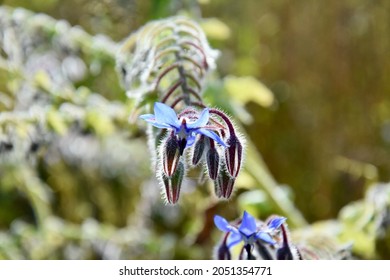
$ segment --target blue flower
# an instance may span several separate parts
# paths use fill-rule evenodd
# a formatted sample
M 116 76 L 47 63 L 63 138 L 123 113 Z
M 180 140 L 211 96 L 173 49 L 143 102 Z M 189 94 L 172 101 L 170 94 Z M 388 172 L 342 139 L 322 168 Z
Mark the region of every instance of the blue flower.
M 154 126 L 158 128 L 167 129 L 171 129 L 178 138 L 181 148 L 181 154 L 185 147 L 190 147 L 195 142 L 197 134 L 201 134 L 206 136 L 212 139 L 221 145 L 226 147 L 226 145 L 222 139 L 215 133 L 213 132 L 207 124 L 209 121 L 209 109 L 205 108 L 200 114 L 197 120 L 193 121 L 189 121 L 191 119 L 183 118 L 179 120 L 177 115 L 175 111 L 170 107 L 162 103 L 156 102 L 154 105 L 154 114 L 145 114 L 140 116 L 140 118 L 148 122 Z
M 285 217 L 275 216 L 269 220 L 267 224 L 268 226 L 268 228 L 271 232 L 274 231 L 278 230 L 281 225 L 287 220 Z
M 258 240 L 260 240 L 272 245 L 276 244 L 276 243 L 268 232 L 258 229 L 255 218 L 245 211 L 240 225 L 238 228 L 234 225 L 230 224 L 227 220 L 220 216 L 216 215 L 214 218 L 214 222 L 218 229 L 224 232 L 230 232 L 230 235 L 227 241 L 227 246 L 230 248 L 235 245 L 242 241 L 246 244 L 252 244 Z

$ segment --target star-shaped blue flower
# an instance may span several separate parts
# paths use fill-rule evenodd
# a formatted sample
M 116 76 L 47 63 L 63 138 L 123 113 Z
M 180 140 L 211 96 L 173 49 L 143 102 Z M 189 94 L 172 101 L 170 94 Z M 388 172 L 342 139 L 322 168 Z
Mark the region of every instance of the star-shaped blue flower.
M 253 244 L 256 240 L 260 240 L 272 245 L 277 244 L 272 238 L 270 234 L 266 231 L 260 230 L 257 227 L 255 218 L 245 211 L 240 225 L 238 228 L 235 226 L 230 224 L 227 220 L 220 216 L 216 215 L 214 218 L 214 222 L 218 229 L 224 232 L 230 232 L 230 235 L 227 241 L 227 246 L 230 248 L 235 245 L 242 241 L 246 244 Z M 280 225 L 286 218 L 281 217 L 281 219 L 273 221 L 272 227 Z
M 179 120 L 175 111 L 170 107 L 163 103 L 157 102 L 154 105 L 154 114 L 145 114 L 140 116 L 140 118 L 148 122 L 154 126 L 160 128 L 170 129 L 174 131 L 175 135 L 177 135 L 181 146 L 181 153 L 184 148 L 189 147 L 195 142 L 196 136 L 198 134 L 202 134 L 212 139 L 221 145 L 226 147 L 226 145 L 222 139 L 218 135 L 208 128 L 206 126 L 209 120 L 209 109 L 205 108 L 200 114 L 197 120 L 191 122 L 188 118 L 183 118 Z

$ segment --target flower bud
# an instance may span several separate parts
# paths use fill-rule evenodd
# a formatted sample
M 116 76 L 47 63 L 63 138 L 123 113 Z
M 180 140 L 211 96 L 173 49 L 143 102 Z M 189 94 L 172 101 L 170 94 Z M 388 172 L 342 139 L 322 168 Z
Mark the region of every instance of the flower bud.
M 221 170 L 216 180 L 214 181 L 215 193 L 217 197 L 229 198 L 231 196 L 233 188 L 235 182 L 235 178 L 233 178 L 226 172 L 224 168 L 221 168 Z
M 223 243 L 217 248 L 216 252 L 216 256 L 218 260 L 231 260 L 231 254 L 229 248 L 225 245 L 227 244 Z
M 239 172 L 241 167 L 242 157 L 242 146 L 240 142 L 240 141 L 236 135 L 230 135 L 230 136 L 227 141 L 228 146 L 225 150 L 225 156 L 226 166 L 229 173 L 233 178 L 236 178 Z
M 276 256 L 277 260 L 293 260 L 293 256 L 291 250 L 288 246 L 283 245 L 282 247 L 277 249 Z
M 242 249 L 239 257 L 240 260 L 245 260 L 243 259 L 250 260 L 256 260 L 255 256 L 252 253 L 252 247 L 254 247 L 250 244 L 246 244 Z M 244 252 L 246 256 L 246 258 L 244 258 L 244 257 Z
M 218 151 L 214 148 L 210 148 L 207 153 L 206 159 L 209 177 L 213 180 L 217 179 L 219 168 L 219 156 Z
M 256 243 L 256 248 L 258 253 L 264 261 L 265 260 L 273 260 L 273 258 L 271 254 L 265 245 L 259 240 L 257 240 Z
M 171 134 L 162 145 L 163 145 L 162 153 L 163 169 L 164 174 L 168 177 L 171 177 L 172 175 L 176 170 L 179 162 L 180 156 L 180 151 L 179 144 L 176 138 L 173 134 Z
M 184 149 L 186 148 L 187 144 L 187 139 L 185 138 L 180 139 L 178 140 L 179 154 L 180 156 L 183 155 Z
M 216 246 L 214 255 L 217 260 L 231 260 L 231 253 L 229 248 L 226 243 L 227 243 L 227 240 L 230 234 L 231 233 L 226 233 L 225 235 L 218 246 Z
M 165 188 L 166 197 L 169 204 L 173 204 L 177 203 L 180 194 L 180 190 L 182 182 L 184 176 L 185 170 L 183 162 L 180 161 L 177 166 L 176 170 L 170 178 L 163 175 L 163 181 Z
M 206 143 L 205 137 L 202 135 L 201 135 L 194 145 L 192 159 L 192 163 L 194 166 L 198 164 L 200 161 L 202 159 Z
M 287 228 L 282 223 L 281 227 L 282 237 L 282 245 L 277 249 L 276 256 L 277 260 L 293 260 L 294 258 L 294 248 L 291 247 L 293 246 L 289 241 L 289 233 Z

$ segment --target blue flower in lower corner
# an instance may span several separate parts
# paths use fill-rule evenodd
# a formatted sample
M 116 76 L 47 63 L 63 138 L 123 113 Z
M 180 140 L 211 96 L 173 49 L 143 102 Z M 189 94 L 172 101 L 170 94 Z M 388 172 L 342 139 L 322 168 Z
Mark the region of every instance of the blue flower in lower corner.
M 220 216 L 216 215 L 214 218 L 214 222 L 218 229 L 224 232 L 229 232 L 230 234 L 226 244 L 230 248 L 235 245 L 242 241 L 246 244 L 252 244 L 259 240 L 267 243 L 272 245 L 276 244 L 269 232 L 262 230 L 257 227 L 255 218 L 245 211 L 241 223 L 238 227 L 229 223 L 227 220 Z M 276 226 L 280 223 L 278 221 L 274 221 L 274 225 Z
M 206 136 L 212 139 L 221 145 L 226 147 L 226 145 L 222 139 L 214 132 L 206 125 L 209 121 L 209 109 L 205 108 L 198 116 L 198 118 L 194 121 L 187 118 L 183 118 L 179 119 L 175 111 L 170 107 L 163 103 L 157 102 L 154 105 L 154 114 L 145 114 L 140 116 L 140 118 L 148 122 L 154 126 L 160 128 L 171 129 L 178 138 L 180 146 L 180 153 L 182 154 L 184 148 L 189 147 L 195 142 L 196 136 L 197 134 L 201 134 Z

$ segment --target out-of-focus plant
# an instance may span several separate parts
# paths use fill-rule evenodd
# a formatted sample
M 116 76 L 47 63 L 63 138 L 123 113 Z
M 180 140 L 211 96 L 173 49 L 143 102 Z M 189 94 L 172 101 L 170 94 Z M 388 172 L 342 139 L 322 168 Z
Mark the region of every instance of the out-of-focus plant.
M 114 69 L 117 44 L 104 36 L 91 36 L 79 27 L 72 27 L 65 21 L 59 21 L 43 14 L 36 14 L 20 8 L 15 9 L 0 6 L 0 94 L 1 98 L 0 113 L 0 202 L 2 206 L 0 217 L 0 228 L 8 230 L 0 232 L 0 259 L 26 259 L 120 258 L 130 243 L 139 244 L 142 230 L 131 232 L 135 224 L 140 224 L 143 215 L 134 214 L 129 219 L 129 214 L 144 210 L 137 206 L 145 198 L 138 186 L 142 184 L 149 171 L 143 160 L 146 149 L 141 140 L 136 138 L 137 128 L 130 125 L 127 120 L 132 104 L 119 101 L 125 99 L 118 83 L 111 83 L 111 91 L 94 92 L 102 74 L 108 80 L 117 78 Z M 142 255 L 146 251 L 142 250 L 128 256 Z M 126 234 L 117 231 L 117 226 L 121 226 Z
M 347 205 L 339 212 L 339 219 L 341 223 L 340 236 L 340 240 L 354 240 L 354 244 L 353 248 L 354 252 L 359 258 L 368 259 L 390 259 L 390 183 L 377 183 L 369 186 L 364 198 Z
M 389 259 L 390 241 L 389 219 L 390 199 L 390 183 L 373 183 L 367 187 L 364 198 L 350 203 L 344 206 L 339 213 L 337 219 L 318 221 L 308 226 L 296 229 L 292 233 L 292 238 L 300 249 L 303 258 L 314 258 L 331 259 L 338 258 L 377 259 Z

